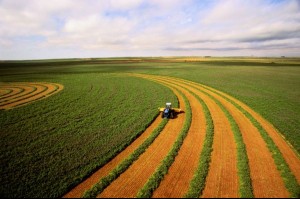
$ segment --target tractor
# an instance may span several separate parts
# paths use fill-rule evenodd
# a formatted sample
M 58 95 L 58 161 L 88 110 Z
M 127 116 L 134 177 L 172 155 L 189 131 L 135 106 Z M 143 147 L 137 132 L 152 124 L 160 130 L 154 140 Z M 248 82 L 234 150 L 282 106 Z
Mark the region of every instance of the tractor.
M 166 118 L 171 119 L 169 118 L 173 119 L 175 116 L 175 114 L 180 113 L 182 110 L 178 108 L 172 108 L 172 105 L 169 101 L 168 103 L 167 101 L 166 106 L 165 108 L 159 108 L 160 112 L 162 112 L 161 115 L 162 118 Z

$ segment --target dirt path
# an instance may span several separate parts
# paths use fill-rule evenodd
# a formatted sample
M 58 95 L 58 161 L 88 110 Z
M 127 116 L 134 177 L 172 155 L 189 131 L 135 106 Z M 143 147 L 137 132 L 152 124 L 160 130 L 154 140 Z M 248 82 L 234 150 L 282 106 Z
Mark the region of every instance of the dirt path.
M 9 88 L 9 86 L 15 88 L 19 91 L 13 92 L 5 97 L 1 98 L 0 107 L 0 109 L 8 109 L 23 105 L 25 105 L 34 101 L 42 99 L 58 92 L 62 90 L 63 86 L 59 84 L 51 83 L 13 83 L 8 85 Z M 0 89 L 5 89 L 8 87 L 5 85 L 1 85 Z
M 152 132 L 159 124 L 162 120 L 162 118 L 161 117 L 157 117 L 151 125 L 145 130 L 141 136 L 140 136 L 131 144 L 124 150 L 109 162 L 97 171 L 92 175 L 77 186 L 68 193 L 62 197 L 65 198 L 78 198 L 82 196 L 84 192 L 90 188 L 95 184 L 103 177 L 107 175 L 126 158 L 135 150 L 150 136 Z
M 141 156 L 122 174 L 100 194 L 96 197 L 113 198 L 122 198 L 135 197 L 140 189 L 141 189 L 148 179 L 153 173 L 163 159 L 168 153 L 179 134 L 183 125 L 185 117 L 185 114 L 179 114 L 176 120 L 170 120 L 160 134 L 155 140 Z M 184 102 L 181 96 L 174 90 L 175 94 L 178 96 L 179 104 L 184 111 L 185 107 Z

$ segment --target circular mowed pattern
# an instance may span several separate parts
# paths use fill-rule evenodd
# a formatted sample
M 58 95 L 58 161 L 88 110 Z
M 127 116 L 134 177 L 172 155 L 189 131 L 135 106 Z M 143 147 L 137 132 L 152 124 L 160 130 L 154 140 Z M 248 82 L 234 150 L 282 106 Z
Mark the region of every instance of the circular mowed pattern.
M 14 82 L 12 83 L 1 83 L 0 86 L 0 109 L 6 109 L 4 110 L 10 109 L 21 106 L 26 105 L 33 102 L 37 100 L 43 99 L 52 95 L 62 90 L 63 86 L 59 84 L 55 83 L 51 83 L 39 82 L 38 83 L 34 82 Z
M 197 197 L 229 197 L 233 198 L 240 197 L 257 197 L 261 198 L 296 197 L 300 195 L 300 160 L 298 155 L 275 128 L 267 121 L 245 104 L 222 92 L 201 84 L 177 78 L 172 77 L 138 74 L 129 74 L 134 76 L 147 79 L 158 83 L 170 88 L 177 96 L 181 109 L 185 110 L 184 114 L 180 114 L 174 119 L 170 119 L 158 136 L 135 161 L 128 163 L 126 169 L 120 171 L 119 165 L 127 161 L 127 157 L 139 148 L 151 133 L 163 120 L 159 117 L 150 125 L 148 129 L 129 146 L 104 166 L 69 192 L 64 196 L 73 198 L 85 196 L 102 197 L 108 198 L 149 197 L 145 192 L 151 192 L 150 196 L 162 198 Z M 178 144 L 178 138 L 182 137 L 186 124 L 189 124 L 186 136 L 184 136 L 177 153 L 172 153 L 174 146 Z M 170 165 L 165 159 L 170 153 L 173 159 Z M 9 95 L 10 91 L 6 91 L 5 95 Z M 161 172 L 166 168 L 168 172 Z M 155 182 L 153 186 L 149 182 Z

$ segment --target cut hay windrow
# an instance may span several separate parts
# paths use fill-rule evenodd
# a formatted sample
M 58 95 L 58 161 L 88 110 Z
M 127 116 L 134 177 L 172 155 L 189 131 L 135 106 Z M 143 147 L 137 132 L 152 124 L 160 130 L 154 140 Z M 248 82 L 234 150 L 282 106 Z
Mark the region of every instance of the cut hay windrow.
M 298 182 L 299 185 L 300 183 L 300 172 L 298 172 L 300 169 L 300 156 L 292 146 L 287 142 L 282 134 L 271 124 L 261 116 L 246 105 L 232 97 L 220 91 L 201 85 L 204 87 L 216 93 L 229 101 L 233 104 L 243 112 L 247 113 L 247 115 L 251 115 L 252 119 L 253 117 L 253 121 L 256 120 L 259 124 L 272 139 L 280 151 L 285 160 L 290 168 L 293 174 L 296 178 Z
M 148 180 L 141 190 L 140 189 L 137 195 L 138 198 L 151 197 L 154 191 L 160 184 L 166 174 L 167 174 L 170 167 L 173 163 L 187 135 L 188 134 L 191 123 L 192 117 L 192 113 L 189 101 L 185 95 L 179 90 L 173 86 L 170 87 L 172 87 L 179 92 L 181 96 L 182 96 L 186 107 L 185 112 L 186 115 L 183 128 L 181 130 L 178 137 L 173 145 L 171 150 L 169 151 L 167 155 L 163 160 L 160 165 Z
M 190 183 L 189 188 L 185 196 L 187 198 L 196 198 L 200 196 L 205 186 L 206 178 L 209 170 L 209 166 L 211 161 L 211 153 L 213 149 L 212 146 L 213 146 L 214 128 L 213 120 L 211 116 L 210 112 L 206 104 L 199 96 L 192 92 L 191 92 L 197 99 L 202 105 L 207 123 L 206 132 L 205 131 L 206 136 L 204 142 L 203 148 L 200 154 L 198 166 L 196 171 Z
M 218 107 L 216 103 L 207 96 L 200 93 L 187 86 L 183 86 L 179 81 L 174 81 L 173 79 L 169 79 L 165 77 L 161 78 L 173 84 L 178 84 L 188 90 L 190 89 L 196 93 L 200 98 L 204 100 L 208 107 L 212 115 L 215 124 L 214 129 L 213 153 L 211 155 L 211 163 L 206 182 L 205 188 L 203 194 L 204 197 L 238 197 L 238 181 L 236 161 L 236 149 L 233 135 L 232 135 L 229 122 L 226 117 L 222 110 Z M 229 180 L 232 183 L 228 183 Z M 226 174 L 230 173 L 230 175 Z
M 199 184 L 205 185 L 205 178 L 207 174 L 209 166 L 210 158 L 212 147 L 213 135 L 213 131 L 212 120 L 205 116 L 203 112 L 205 108 L 199 101 L 199 97 L 195 95 L 191 96 L 193 93 L 187 89 L 183 89 L 177 82 L 171 81 L 168 85 L 173 85 L 180 86 L 180 90 L 185 93 L 191 105 L 192 111 L 192 121 L 189 132 L 178 154 L 175 159 L 175 162 L 171 166 L 168 172 L 165 176 L 160 185 L 154 192 L 152 197 L 163 197 L 161 198 L 169 197 L 173 198 L 184 197 L 189 188 L 189 185 L 193 178 L 193 176 L 197 169 L 199 160 L 202 161 L 201 170 L 204 173 L 199 174 L 204 178 L 196 178 L 195 189 L 199 189 Z M 165 84 L 167 81 L 163 78 L 156 76 L 155 78 L 160 81 Z M 199 111 L 201 111 L 201 117 L 197 116 Z M 202 159 L 200 159 L 201 149 L 202 151 Z M 198 97 L 198 100 L 192 97 Z M 200 195 L 196 193 L 197 197 Z M 149 78 L 153 78 L 155 77 L 147 77 Z M 198 110 L 201 106 L 201 110 Z
M 176 157 L 174 163 L 170 167 L 167 173 L 161 182 L 159 186 L 153 193 L 152 197 L 157 198 L 180 198 L 184 196 L 188 190 L 191 180 L 197 168 L 200 157 L 199 155 L 204 148 L 205 136 L 206 136 L 207 122 L 209 122 L 205 116 L 203 109 L 204 109 L 200 102 L 192 94 L 174 82 L 168 85 L 173 86 L 179 89 L 188 98 L 192 112 L 192 119 L 190 127 L 187 135 Z M 158 79 L 164 84 L 163 79 Z
M 1 109 L 8 109 L 23 105 L 48 97 L 53 94 L 63 89 L 63 86 L 58 84 L 50 83 L 35 83 L 25 82 L 19 83 L 15 82 L 17 83 L 11 83 L 5 86 L 9 86 L 15 88 L 20 88 L 20 92 L 17 93 L 12 95 L 7 96 L 1 99 L 0 106 Z M 0 88 L 1 89 L 6 89 L 2 84 Z
M 23 88 L 10 86 L 8 87 L 4 85 L 0 86 L 0 88 L 6 90 L 6 89 L 10 89 L 12 91 L 7 94 L 0 97 L 0 102 L 1 102 L 8 99 L 12 96 L 14 96 L 24 92 L 26 90 Z
M 268 133 L 262 126 L 262 124 L 255 119 L 252 114 L 251 114 L 243 108 L 238 104 L 232 100 L 223 95 L 218 94 L 221 96 L 231 103 L 241 111 L 251 122 L 258 130 L 265 142 L 269 150 L 272 154 L 272 156 L 277 168 L 280 172 L 282 179 L 284 182 L 286 188 L 289 192 L 291 197 L 299 197 L 300 195 L 300 184 L 298 183 L 296 178 L 294 174 L 299 175 L 299 170 L 297 171 L 292 172 L 289 165 L 287 164 L 286 160 L 283 156 L 283 155 L 277 146 L 272 138 Z M 296 160 L 298 159 L 294 159 L 296 164 L 291 165 L 293 169 L 294 168 L 299 168 L 300 165 L 299 160 L 299 158 L 297 162 Z M 284 154 L 291 152 L 291 149 L 287 151 L 283 151 Z M 297 155 L 293 153 L 291 157 L 296 156 Z
M 84 193 L 82 197 L 85 198 L 93 198 L 97 196 L 99 194 L 108 186 L 119 176 L 131 166 L 133 162 L 137 160 L 141 154 L 145 152 L 145 151 L 152 143 L 164 128 L 168 121 L 169 120 L 162 120 L 158 127 L 154 129 L 151 135 L 133 152 L 129 157 L 124 160 L 113 170 L 106 176 L 100 179 L 100 181 L 95 184 L 94 185 L 94 186 L 85 192 Z
M 208 96 L 217 103 L 217 104 L 222 110 L 226 116 L 229 120 L 231 127 L 233 133 L 236 141 L 237 147 L 237 162 L 239 181 L 239 193 L 240 197 L 244 197 L 251 198 L 253 197 L 249 166 L 248 165 L 248 161 L 247 154 L 244 142 L 241 133 L 237 124 L 232 116 L 224 106 L 217 100 L 212 96 L 206 92 L 188 84 L 184 83 L 184 87 L 196 97 L 206 108 L 204 110 L 209 121 L 208 136 L 206 141 L 207 145 L 202 152 L 201 156 L 204 158 L 200 159 L 197 173 L 191 184 L 191 188 L 185 197 L 197 197 L 201 195 L 204 187 L 206 177 L 209 164 L 210 160 L 210 151 L 212 150 L 211 146 L 213 141 L 213 122 L 211 116 L 207 107 L 205 103 L 195 92 L 197 93 L 196 89 L 201 92 Z M 190 91 L 193 90 L 194 92 Z
M 78 198 L 82 196 L 83 196 L 84 192 L 91 188 L 94 185 L 100 182 L 99 179 L 102 179 L 109 175 L 115 168 L 121 164 L 124 159 L 129 159 L 129 157 L 133 152 L 139 148 L 141 148 L 141 146 L 146 139 L 149 140 L 149 137 L 151 137 L 155 135 L 152 133 L 158 132 L 159 127 L 157 126 L 162 125 L 162 120 L 160 117 L 156 117 L 155 119 L 145 131 L 139 136 L 127 147 L 115 157 L 85 180 L 74 188 L 69 192 L 62 197 L 65 198 Z
M 0 99 L 5 97 L 14 91 L 13 89 L 9 88 L 6 89 L 5 87 L 3 90 L 0 90 Z
M 223 95 L 219 94 L 220 95 L 219 99 L 222 99 L 225 104 L 224 99 L 232 104 L 246 116 L 251 122 L 253 126 L 255 126 L 267 144 L 268 148 L 272 153 L 273 159 L 275 162 L 277 168 L 281 173 L 281 178 L 284 182 L 286 189 L 288 189 L 292 197 L 298 196 L 300 192 L 299 189 L 299 185 L 293 174 L 284 160 L 281 154 L 272 140 L 268 135 L 266 131 L 261 127 L 260 123 L 255 120 L 252 115 L 248 113 L 244 110 L 235 102 L 227 97 Z M 253 189 L 255 197 L 260 197 L 264 196 L 266 197 L 268 196 L 263 194 L 275 194 L 272 193 L 277 190 L 277 197 L 279 193 L 284 195 L 285 193 L 283 188 L 279 189 L 280 185 L 278 183 L 280 183 L 280 179 L 274 183 L 273 181 L 268 183 L 260 184 L 264 181 L 257 180 L 253 181 Z M 257 179 L 257 177 L 269 173 L 271 168 L 267 166 L 264 174 L 254 175 L 253 171 L 257 171 L 253 167 L 256 167 L 260 164 L 257 162 L 252 165 L 252 174 L 252 179 Z M 199 87 L 203 90 L 204 86 L 206 91 L 210 91 L 213 94 L 220 93 L 214 89 L 202 85 L 196 84 L 192 82 L 186 81 Z M 258 191 L 264 186 L 268 187 L 273 185 L 273 192 L 263 192 Z M 243 130 L 244 132 L 244 136 L 246 136 L 245 132 L 253 127 L 249 126 L 248 128 Z M 260 153 L 254 151 L 252 157 L 256 156 Z M 253 151 L 253 147 L 249 148 L 249 146 L 247 151 Z M 267 162 L 266 163 L 270 164 L 270 161 L 263 160 Z M 299 163 L 293 166 L 299 167 Z M 251 162 L 255 160 L 251 157 Z M 236 118 L 241 118 L 240 116 L 236 116 Z M 256 161 L 261 161 L 261 159 L 257 159 Z M 250 139 L 254 139 L 253 135 Z M 261 165 L 265 167 L 265 164 Z M 274 179 L 274 174 L 272 174 L 272 175 Z M 279 185 L 274 186 L 277 183 Z
M 0 103 L 0 106 L 2 106 L 16 102 L 30 97 L 33 96 L 30 94 L 34 94 L 33 95 L 39 92 L 46 90 L 46 88 L 45 86 L 29 85 L 19 85 L 19 87 L 22 87 L 23 91 L 20 93 L 19 94 L 4 98 Z
M 96 197 L 135 197 L 139 191 L 147 181 L 151 175 L 160 164 L 160 163 L 165 157 L 168 153 L 171 148 L 179 135 L 181 128 L 182 130 L 185 114 L 179 114 L 176 120 L 170 120 L 158 137 L 154 141 L 142 155 L 121 175 L 113 182 L 100 194 Z M 174 90 L 172 91 L 177 95 L 180 104 L 180 108 L 185 109 L 182 97 Z

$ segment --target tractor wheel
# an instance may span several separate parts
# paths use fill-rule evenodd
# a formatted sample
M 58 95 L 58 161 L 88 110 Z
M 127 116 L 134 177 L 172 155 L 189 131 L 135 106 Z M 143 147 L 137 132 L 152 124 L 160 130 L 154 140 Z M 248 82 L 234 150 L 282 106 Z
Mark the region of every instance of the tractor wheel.
M 161 117 L 162 118 L 164 118 L 164 112 L 162 112 Z

